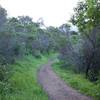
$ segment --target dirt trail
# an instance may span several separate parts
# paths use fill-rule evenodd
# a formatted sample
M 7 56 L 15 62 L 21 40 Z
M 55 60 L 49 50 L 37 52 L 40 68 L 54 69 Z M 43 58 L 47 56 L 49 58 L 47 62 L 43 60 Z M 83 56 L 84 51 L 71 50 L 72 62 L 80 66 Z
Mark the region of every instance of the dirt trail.
M 79 93 L 75 90 L 65 84 L 53 71 L 51 67 L 52 62 L 50 60 L 50 62 L 42 67 L 39 72 L 38 77 L 39 82 L 42 86 L 44 90 L 45 90 L 49 97 L 49 100 L 94 100 L 89 97 L 83 95 Z

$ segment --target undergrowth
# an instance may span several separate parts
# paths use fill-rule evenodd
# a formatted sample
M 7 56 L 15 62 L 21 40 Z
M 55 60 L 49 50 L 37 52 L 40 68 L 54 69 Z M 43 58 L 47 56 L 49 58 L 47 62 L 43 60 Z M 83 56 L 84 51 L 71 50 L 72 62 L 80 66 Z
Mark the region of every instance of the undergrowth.
M 9 80 L 9 84 L 10 84 L 9 88 L 9 92 L 7 92 L 3 95 L 0 95 L 0 100 L 48 100 L 48 98 L 46 94 L 45 92 L 44 94 L 44 92 L 39 84 L 38 85 L 37 78 L 37 72 L 40 67 L 40 65 L 41 65 L 47 62 L 49 57 L 47 56 L 43 56 L 40 58 L 34 58 L 34 57 L 30 55 L 25 57 L 22 60 L 16 61 L 16 63 L 10 66 L 14 67 L 13 68 L 13 74 Z
M 58 62 L 53 64 L 53 68 L 54 70 L 61 78 L 62 79 L 66 82 L 65 83 L 72 87 L 76 89 L 80 92 L 86 94 L 86 95 L 94 97 L 95 100 L 100 100 L 100 82 L 93 83 L 86 79 L 84 75 L 80 74 L 77 74 L 71 70 L 67 69 L 62 67 L 60 62 L 58 60 Z

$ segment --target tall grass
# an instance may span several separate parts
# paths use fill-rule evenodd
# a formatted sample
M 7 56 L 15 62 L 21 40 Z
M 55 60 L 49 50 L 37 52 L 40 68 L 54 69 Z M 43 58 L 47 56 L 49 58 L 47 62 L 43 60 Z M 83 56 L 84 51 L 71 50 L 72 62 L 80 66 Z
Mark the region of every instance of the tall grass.
M 86 94 L 86 95 L 94 97 L 94 100 L 100 100 L 100 82 L 93 83 L 88 80 L 84 77 L 85 76 L 81 74 L 77 74 L 73 72 L 73 71 L 62 67 L 60 62 L 58 62 L 52 65 L 55 72 L 59 75 L 61 79 L 65 81 L 65 83 L 72 87 L 76 89 L 80 92 Z
M 40 67 L 40 65 L 41 65 L 47 62 L 49 57 L 47 56 L 42 56 L 42 57 L 37 59 L 30 55 L 31 56 L 27 56 L 22 59 L 23 60 L 17 61 L 16 62 L 16 63 L 12 65 L 10 66 L 12 66 L 14 70 L 13 69 L 13 74 L 11 78 L 9 79 L 10 87 L 10 91 L 3 96 L 1 97 L 0 95 L 1 100 L 48 100 L 48 98 L 46 94 L 45 92 L 44 94 L 44 92 L 40 86 L 37 81 L 37 72 Z

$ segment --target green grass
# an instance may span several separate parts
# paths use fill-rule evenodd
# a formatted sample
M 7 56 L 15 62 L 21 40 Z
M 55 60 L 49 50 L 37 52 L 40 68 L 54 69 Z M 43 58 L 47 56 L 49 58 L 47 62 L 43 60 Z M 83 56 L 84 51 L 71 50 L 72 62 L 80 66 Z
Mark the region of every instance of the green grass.
M 100 100 L 100 85 L 99 81 L 96 85 L 96 82 L 95 84 L 91 82 L 84 77 L 84 75 L 74 73 L 73 71 L 63 68 L 62 68 L 60 63 L 59 62 L 54 64 L 53 63 L 53 68 L 56 73 L 61 77 L 61 79 L 65 81 L 65 83 L 72 87 L 76 89 L 80 92 L 86 94 L 86 95 L 94 97 L 95 100 Z
M 47 63 L 49 57 L 47 56 L 42 56 L 42 58 L 39 58 L 37 59 L 30 55 L 30 56 L 23 57 L 25 58 L 23 59 L 19 61 L 18 61 L 13 65 L 11 66 L 15 69 L 14 70 L 12 77 L 9 80 L 10 85 L 11 83 L 11 91 L 5 94 L 7 95 L 3 97 L 2 100 L 48 100 L 48 98 L 46 94 L 38 83 L 37 80 L 37 72 L 40 67 L 40 65 L 45 64 L 43 63 Z

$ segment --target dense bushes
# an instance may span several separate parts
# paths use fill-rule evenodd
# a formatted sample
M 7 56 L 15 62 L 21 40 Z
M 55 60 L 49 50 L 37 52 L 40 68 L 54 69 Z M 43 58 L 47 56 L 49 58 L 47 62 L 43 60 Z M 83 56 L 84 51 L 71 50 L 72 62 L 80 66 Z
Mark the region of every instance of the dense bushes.
M 9 93 L 11 89 L 7 87 L 10 85 L 8 79 L 9 81 L 10 76 L 15 73 L 12 73 L 14 68 L 10 66 L 11 64 L 16 63 L 17 58 L 18 59 L 21 59 L 23 56 L 31 54 L 37 58 L 40 58 L 41 56 L 41 54 L 49 54 L 52 50 L 52 52 L 57 51 L 57 49 L 60 47 L 59 42 L 60 44 L 60 39 L 63 39 L 58 28 L 50 27 L 43 29 L 40 28 L 40 23 L 36 23 L 31 20 L 33 19 L 28 16 L 20 16 L 16 18 L 15 17 L 9 18 L 7 18 L 7 11 L 3 8 L 0 5 L 0 94 L 5 95 L 5 91 L 6 92 L 9 90 Z M 8 90 L 6 90 L 7 88 Z
M 94 29 L 93 29 L 89 36 L 90 37 L 83 39 L 85 40 L 83 44 L 83 54 L 84 54 L 83 58 L 84 62 L 84 66 L 86 66 L 86 76 L 90 78 L 91 81 L 92 79 L 92 81 L 97 79 L 99 74 L 100 68 L 100 40 L 99 42 L 100 34 L 100 28 L 98 27 Z
M 67 44 L 63 47 L 61 47 L 60 52 L 60 59 L 63 63 L 64 66 L 68 66 L 68 61 L 69 63 L 72 67 L 72 69 L 76 72 L 80 73 L 81 72 L 85 73 L 87 78 L 88 78 L 92 81 L 96 81 L 98 79 L 100 70 L 100 39 L 99 41 L 100 35 L 100 29 L 99 27 L 94 29 L 93 29 L 89 35 L 88 34 L 88 38 L 87 36 L 82 36 L 78 35 L 74 36 L 74 37 L 73 39 L 73 35 L 71 35 L 66 43 Z
M 79 3 L 77 8 L 75 8 L 75 13 L 71 20 L 72 23 L 78 27 L 79 31 L 80 32 L 75 32 L 70 30 L 70 25 L 68 24 L 64 24 L 57 28 L 51 26 L 49 27 L 41 28 L 41 22 L 37 23 L 32 21 L 32 20 L 33 19 L 28 16 L 20 16 L 16 18 L 15 17 L 9 18 L 7 18 L 7 11 L 3 8 L 0 5 L 0 83 L 1 85 L 3 81 L 5 85 L 7 81 L 8 80 L 5 81 L 6 77 L 8 79 L 10 75 L 13 69 L 8 65 L 16 62 L 16 59 L 20 59 L 24 56 L 30 54 L 38 58 L 42 57 L 41 56 L 41 54 L 48 54 L 51 52 L 59 52 L 59 58 L 64 67 L 69 65 L 70 64 L 72 70 L 73 70 L 78 73 L 85 73 L 87 78 L 88 78 L 92 81 L 95 81 L 99 79 L 100 65 L 100 9 L 98 0 L 97 1 L 93 0 L 85 0 L 85 2 L 81 2 Z M 95 12 L 97 13 L 95 15 L 94 11 Z
M 71 21 L 73 24 L 77 26 L 79 30 L 79 34 L 73 34 L 69 33 L 70 35 L 67 35 L 67 37 L 68 41 L 67 41 L 65 46 L 63 47 L 61 47 L 60 53 L 60 57 L 63 62 L 65 65 L 66 67 L 66 60 L 70 61 L 68 62 L 74 67 L 72 68 L 74 71 L 81 72 L 85 73 L 87 78 L 88 78 L 92 81 L 94 81 L 98 80 L 100 69 L 100 2 L 97 0 L 86 0 L 83 2 L 79 2 L 77 7 L 75 9 L 75 13 L 72 18 Z M 96 14 L 94 12 L 95 10 Z M 68 32 L 66 33 L 68 34 Z M 73 37 L 74 35 L 74 39 Z
M 82 93 L 83 93 L 89 96 L 93 97 L 93 100 L 100 100 L 100 82 L 98 81 L 94 84 L 95 83 L 91 82 L 84 77 L 84 74 L 75 73 L 71 70 L 69 70 L 69 68 L 64 67 L 63 69 L 62 66 L 60 62 L 58 60 L 57 63 L 53 64 L 53 68 L 55 72 L 59 75 L 62 80 L 65 81 L 66 84 L 69 85 Z M 70 68 L 70 65 L 69 66 Z

